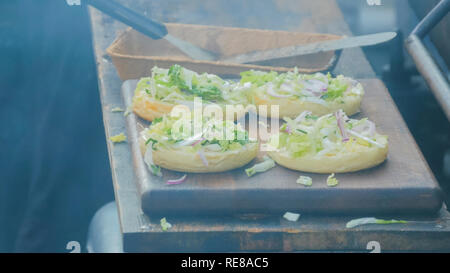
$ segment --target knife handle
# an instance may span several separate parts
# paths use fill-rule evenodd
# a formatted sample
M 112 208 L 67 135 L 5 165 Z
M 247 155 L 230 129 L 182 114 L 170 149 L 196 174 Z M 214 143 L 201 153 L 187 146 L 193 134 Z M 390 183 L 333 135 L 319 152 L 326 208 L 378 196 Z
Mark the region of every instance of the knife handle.
M 90 5 L 96 8 L 106 14 L 130 26 L 134 29 L 154 39 L 160 39 L 164 37 L 168 32 L 164 24 L 158 22 L 144 16 L 120 4 L 113 0 L 87 0 L 86 2 Z

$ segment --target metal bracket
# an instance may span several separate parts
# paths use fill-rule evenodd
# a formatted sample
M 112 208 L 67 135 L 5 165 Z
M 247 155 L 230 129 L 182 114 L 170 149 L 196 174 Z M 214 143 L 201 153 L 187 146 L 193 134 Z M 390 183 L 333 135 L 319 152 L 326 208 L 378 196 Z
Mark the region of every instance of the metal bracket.
M 421 22 L 416 27 L 408 37 L 405 43 L 405 47 L 413 59 L 419 71 L 425 79 L 439 103 L 443 109 L 449 121 L 450 121 L 450 87 L 446 78 L 443 74 L 423 43 L 421 39 L 425 37 L 431 29 L 433 29 L 436 24 L 440 22 L 443 17 L 450 11 L 450 0 L 441 0 Z

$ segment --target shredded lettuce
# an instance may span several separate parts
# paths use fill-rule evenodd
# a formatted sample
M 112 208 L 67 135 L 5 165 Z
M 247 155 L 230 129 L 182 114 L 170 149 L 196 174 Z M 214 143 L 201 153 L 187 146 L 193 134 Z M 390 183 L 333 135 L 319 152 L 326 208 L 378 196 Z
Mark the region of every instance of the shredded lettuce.
M 152 158 L 152 149 L 147 149 L 145 152 L 144 157 L 144 161 L 146 164 L 149 170 L 153 175 L 161 177 L 162 175 L 161 169 L 160 166 L 155 165 Z
M 124 112 L 124 110 L 123 109 L 119 107 L 114 107 L 116 108 L 113 108 L 112 107 L 111 112 Z
M 132 112 L 132 111 L 130 107 L 127 107 L 127 108 L 123 115 L 126 117 Z
M 361 218 L 350 220 L 352 221 L 347 222 L 346 227 L 347 228 L 353 228 L 357 226 L 369 224 L 404 224 L 409 222 L 402 220 L 394 220 L 396 219 L 388 220 L 379 219 L 372 217 L 363 217 L 365 218 Z
M 364 93 L 361 85 L 352 79 L 341 75 L 333 78 L 329 72 L 327 75 L 321 73 L 309 74 L 300 74 L 296 68 L 295 70 L 279 74 L 273 71 L 269 72 L 251 70 L 242 72 L 240 83 L 251 83 L 251 92 L 261 95 L 268 95 L 277 97 L 299 99 L 327 106 L 329 102 L 337 101 L 342 103 L 342 99 L 346 94 L 350 96 L 361 95 Z
M 232 100 L 239 96 L 240 101 L 246 95 L 238 95 L 237 92 L 232 92 L 232 88 L 236 85 L 230 81 L 226 81 L 215 75 L 206 73 L 200 74 L 182 67 L 182 66 L 175 64 L 168 69 L 164 69 L 156 67 L 152 69 L 152 77 L 141 78 L 137 85 L 135 93 L 138 99 L 140 92 L 144 92 L 149 95 L 154 99 L 169 102 L 176 103 L 180 101 L 192 101 L 196 97 L 200 97 L 205 100 L 217 102 L 224 102 L 228 100 Z
M 165 217 L 161 219 L 160 220 L 160 224 L 163 231 L 167 231 L 168 229 L 172 228 L 172 225 L 168 222 L 167 221 Z
M 205 117 L 200 122 L 201 127 L 194 131 L 195 120 L 184 117 L 175 117 L 165 116 L 153 122 L 150 127 L 142 131 L 141 135 L 146 141 L 146 146 L 151 144 L 152 150 L 167 149 L 182 149 L 189 152 L 196 152 L 203 147 L 214 147 L 223 152 L 237 150 L 250 143 L 255 143 L 256 141 L 249 138 L 248 133 L 240 124 L 236 124 L 229 120 L 219 120 Z
M 245 171 L 248 177 L 250 177 L 259 172 L 264 172 L 274 167 L 275 167 L 275 161 L 270 158 L 266 156 L 265 156 L 263 162 L 256 164 L 252 167 L 247 169 L 245 169 Z
M 347 81 L 345 81 L 343 76 L 337 76 L 339 77 L 330 80 L 329 83 L 327 91 L 324 95 L 321 96 L 321 99 L 328 101 L 334 100 L 338 98 L 343 96 L 344 92 L 348 89 L 348 85 Z
M 301 215 L 299 214 L 290 212 L 286 212 L 283 216 L 286 220 L 294 222 L 298 221 L 298 219 L 299 219 Z
M 249 82 L 258 86 L 261 86 L 265 84 L 265 83 L 272 82 L 277 78 L 278 74 L 278 73 L 274 71 L 266 72 L 260 71 L 250 70 L 248 71 L 240 72 L 241 78 L 240 82 L 243 83 Z
M 337 178 L 333 177 L 336 175 L 333 173 L 329 176 L 328 175 L 327 182 L 327 186 L 332 187 L 334 187 L 338 185 L 339 184 L 339 180 L 338 182 Z

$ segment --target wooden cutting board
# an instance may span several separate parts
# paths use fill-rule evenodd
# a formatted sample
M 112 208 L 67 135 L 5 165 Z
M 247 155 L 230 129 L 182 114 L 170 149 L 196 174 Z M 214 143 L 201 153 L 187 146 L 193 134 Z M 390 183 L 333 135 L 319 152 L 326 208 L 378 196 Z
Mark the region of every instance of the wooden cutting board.
M 268 171 L 249 178 L 243 170 L 254 164 L 257 159 L 242 168 L 222 173 L 204 174 L 188 174 L 187 182 L 177 185 L 166 185 L 165 180 L 181 177 L 182 173 L 164 170 L 162 178 L 153 176 L 147 171 L 138 144 L 139 131 L 150 124 L 131 113 L 127 118 L 127 132 L 129 144 L 131 147 L 143 212 L 149 215 L 162 216 L 174 214 L 188 216 L 207 214 L 220 215 L 224 214 L 259 213 L 266 214 L 290 212 L 305 213 L 368 215 L 389 214 L 431 214 L 436 212 L 442 207 L 442 196 L 441 191 L 432 173 L 424 159 L 384 84 L 379 79 L 365 79 L 360 81 L 363 85 L 366 93 L 362 101 L 361 112 L 351 118 L 359 118 L 367 117 L 376 123 L 378 132 L 389 135 L 389 151 L 387 161 L 376 167 L 354 173 L 336 174 L 340 184 L 336 187 L 327 187 L 326 180 L 328 175 L 299 172 L 278 166 Z M 124 101 L 127 106 L 131 104 L 131 100 L 137 81 L 129 80 L 124 82 L 122 89 Z M 300 175 L 307 175 L 313 178 L 313 186 L 305 187 L 295 182 Z

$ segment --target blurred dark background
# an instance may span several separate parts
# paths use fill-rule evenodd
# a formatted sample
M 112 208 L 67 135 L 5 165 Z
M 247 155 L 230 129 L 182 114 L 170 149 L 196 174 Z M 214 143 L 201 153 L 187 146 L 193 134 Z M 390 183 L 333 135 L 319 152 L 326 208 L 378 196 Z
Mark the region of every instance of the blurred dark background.
M 0 132 L 0 252 L 68 252 L 65 248 L 68 241 L 78 241 L 84 246 L 89 221 L 97 209 L 114 198 L 103 126 L 88 13 L 85 8 L 76 6 L 69 7 L 64 0 L 0 0 Z M 448 194 L 450 185 L 450 126 L 442 111 L 404 49 L 401 39 L 388 44 L 365 48 L 365 53 L 377 75 L 384 80 L 438 181 Z M 429 1 L 382 0 L 382 6 L 369 6 L 366 1 L 337 0 L 354 35 L 396 30 L 405 38 L 427 10 L 420 4 Z M 164 5 L 164 1 L 155 0 L 153 4 Z M 426 43 L 437 52 L 431 40 Z M 448 161 L 444 164 L 444 158 L 447 153 Z
M 1 160 L 0 169 L 0 252 L 18 251 L 23 252 L 69 252 L 65 249 L 68 241 L 79 241 L 83 248 L 86 237 L 88 223 L 97 209 L 114 198 L 101 113 L 95 64 L 92 47 L 89 19 L 86 9 L 79 7 L 70 7 L 62 0 L 0 0 L 0 122 L 1 126 L 0 139 Z

